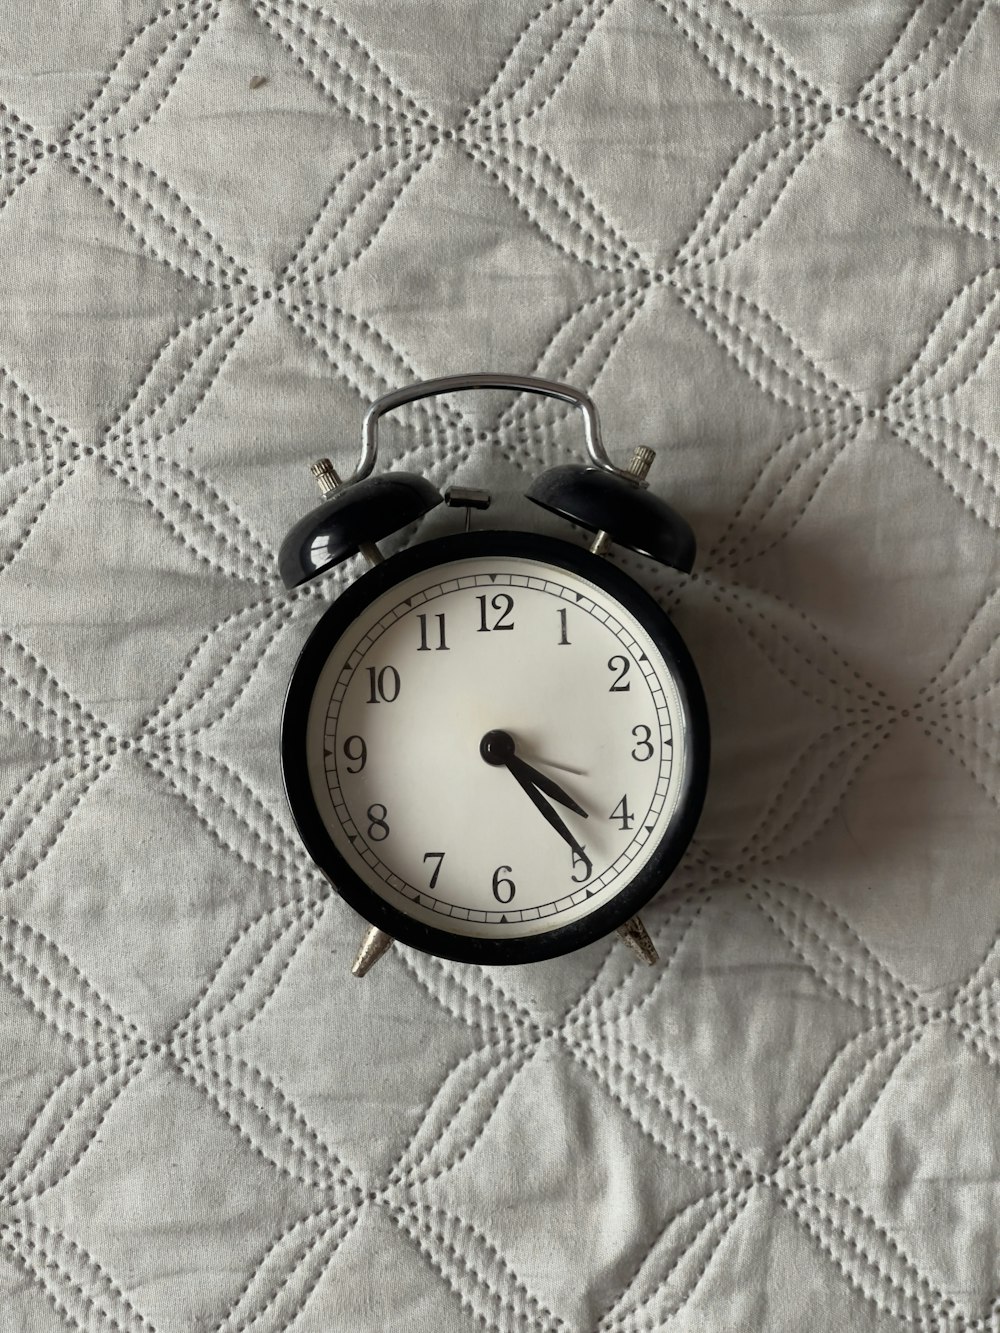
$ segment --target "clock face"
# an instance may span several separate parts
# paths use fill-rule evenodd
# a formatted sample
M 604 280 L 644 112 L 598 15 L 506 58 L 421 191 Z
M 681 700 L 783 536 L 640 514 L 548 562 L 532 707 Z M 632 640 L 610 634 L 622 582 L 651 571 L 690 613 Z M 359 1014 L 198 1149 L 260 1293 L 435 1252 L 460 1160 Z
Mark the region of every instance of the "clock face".
M 367 918 L 401 939 L 449 956 L 511 961 L 574 948 L 624 920 L 660 885 L 686 845 L 701 803 L 706 747 L 700 691 L 686 652 L 660 609 L 618 569 L 565 543 L 516 533 L 483 533 L 426 543 L 374 569 L 338 601 L 316 629 L 290 686 L 284 737 L 285 776 L 291 803 L 311 851 L 342 892 Z

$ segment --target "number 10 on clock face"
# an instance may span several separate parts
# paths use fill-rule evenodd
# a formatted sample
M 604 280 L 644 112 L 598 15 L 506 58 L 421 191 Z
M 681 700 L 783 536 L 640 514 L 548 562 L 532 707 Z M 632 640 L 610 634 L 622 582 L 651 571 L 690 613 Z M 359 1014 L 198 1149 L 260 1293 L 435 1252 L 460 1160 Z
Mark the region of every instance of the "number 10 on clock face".
M 563 542 L 528 535 L 483 533 L 426 543 L 369 572 L 331 608 L 292 677 L 284 729 L 286 783 L 297 764 L 305 780 L 289 797 L 307 845 L 349 902 L 395 937 L 452 957 L 502 962 L 546 957 L 605 933 L 637 910 L 661 885 L 681 854 L 697 818 L 707 746 L 701 690 L 683 645 L 661 609 L 616 568 Z

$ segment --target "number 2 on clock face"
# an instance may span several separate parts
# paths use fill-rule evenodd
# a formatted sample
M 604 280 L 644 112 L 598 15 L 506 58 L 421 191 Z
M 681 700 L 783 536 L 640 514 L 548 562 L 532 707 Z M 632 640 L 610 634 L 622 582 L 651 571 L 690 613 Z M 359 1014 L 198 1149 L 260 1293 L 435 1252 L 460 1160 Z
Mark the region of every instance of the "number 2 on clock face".
M 533 935 L 584 918 L 634 879 L 662 842 L 680 799 L 686 742 L 683 705 L 671 667 L 642 622 L 610 594 L 571 569 L 516 556 L 481 556 L 442 563 L 419 571 L 383 592 L 343 631 L 318 675 L 308 719 L 306 746 L 309 780 L 323 825 L 345 863 L 391 907 L 429 925 L 480 938 Z M 516 759 L 536 775 L 522 780 L 504 763 L 484 761 L 481 743 L 495 731 L 509 736 Z

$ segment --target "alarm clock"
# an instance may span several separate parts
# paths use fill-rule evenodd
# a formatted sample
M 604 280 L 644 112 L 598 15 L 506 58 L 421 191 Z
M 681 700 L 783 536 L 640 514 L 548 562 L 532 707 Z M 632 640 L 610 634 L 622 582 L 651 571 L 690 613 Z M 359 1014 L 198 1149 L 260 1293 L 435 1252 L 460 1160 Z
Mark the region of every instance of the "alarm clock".
M 314 862 L 370 927 L 352 971 L 363 976 L 394 941 L 449 959 L 480 964 L 523 964 L 562 955 L 617 931 L 645 962 L 656 962 L 656 949 L 637 914 L 670 876 L 692 837 L 702 807 L 709 765 L 709 730 L 704 696 L 692 658 L 664 609 L 606 555 L 614 544 L 689 573 L 696 545 L 688 522 L 646 487 L 653 451 L 638 447 L 624 469 L 612 463 L 603 445 L 595 403 L 576 388 L 535 378 L 483 373 L 427 380 L 387 393 L 366 410 L 359 466 L 344 482 L 326 458 L 311 467 L 326 499 L 292 528 L 281 547 L 278 567 L 285 586 L 294 588 L 360 553 L 370 567 L 329 606 L 308 636 L 289 681 L 281 726 L 282 777 L 293 820 Z M 565 402 L 581 411 L 588 461 L 547 469 L 528 488 L 527 499 L 594 535 L 589 547 L 536 532 L 473 527 L 472 513 L 489 509 L 489 494 L 455 487 L 443 496 L 425 477 L 391 470 L 376 476 L 379 420 L 391 409 L 438 393 L 497 388 L 535 393 Z M 385 559 L 375 543 L 414 523 L 443 501 L 464 511 L 464 530 L 412 544 Z

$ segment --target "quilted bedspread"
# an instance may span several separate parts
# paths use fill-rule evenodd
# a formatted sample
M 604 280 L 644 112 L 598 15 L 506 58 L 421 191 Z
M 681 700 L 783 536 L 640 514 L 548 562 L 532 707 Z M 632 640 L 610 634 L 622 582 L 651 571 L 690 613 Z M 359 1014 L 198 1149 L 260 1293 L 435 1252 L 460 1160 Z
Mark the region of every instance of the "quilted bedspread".
M 998 378 L 1000 367 L 1000 7 L 995 0 L 503 0 L 4 0 L 0 7 L 0 897 L 0 1330 L 4 1333 L 384 1333 L 920 1330 L 971 1333 L 1000 1329 L 1000 738 Z M 312 865 L 295 836 L 282 793 L 276 740 L 284 685 L 308 631 L 358 563 L 290 595 L 276 577 L 281 536 L 317 497 L 307 463 L 324 452 L 351 469 L 367 402 L 417 378 L 480 369 L 539 374 L 592 392 L 617 462 L 639 443 L 658 450 L 650 482 L 693 522 L 700 556 L 691 578 L 613 553 L 670 610 L 701 667 L 713 722 L 714 764 L 706 812 L 685 862 L 645 915 L 663 961 L 645 969 L 618 940 L 527 969 L 478 969 L 395 948 L 362 983 L 348 974 L 364 926 Z M 494 394 L 427 400 L 387 424 L 385 463 L 494 492 L 490 522 L 573 535 L 523 500 L 530 478 L 581 450 L 575 414 L 538 399 Z M 440 509 L 395 545 L 447 531 L 456 519 Z

